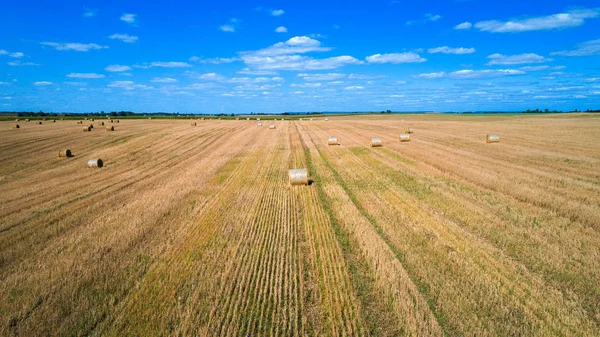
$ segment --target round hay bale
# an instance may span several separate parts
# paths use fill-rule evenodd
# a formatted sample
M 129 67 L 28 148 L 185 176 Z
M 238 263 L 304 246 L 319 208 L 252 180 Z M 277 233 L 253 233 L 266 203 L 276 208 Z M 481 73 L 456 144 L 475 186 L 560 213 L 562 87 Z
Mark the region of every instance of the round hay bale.
M 115 131 L 114 126 L 107 126 L 106 129 L 106 131 L 114 131 L 114 129 Z
M 303 118 L 298 119 L 301 121 L 303 121 Z
M 257 126 L 262 127 L 262 123 L 258 122 L 260 123 L 257 123 Z
M 120 123 L 120 121 L 118 120 L 116 120 L 116 123 Z
M 239 118 L 235 118 L 235 120 L 239 120 Z
M 406 134 L 412 134 L 414 132 L 412 128 L 406 128 L 405 131 Z
M 90 130 L 94 128 L 93 124 L 89 124 L 88 127 Z
M 259 121 L 262 119 L 258 118 L 255 120 Z
M 308 120 L 312 121 L 315 119 L 311 118 Z
M 25 119 L 26 122 L 30 122 L 30 119 Z
M 379 138 L 371 138 L 371 147 L 380 147 L 384 146 L 382 144 L 382 140 Z
M 88 160 L 88 167 L 91 168 L 97 167 L 98 168 L 102 168 L 103 166 L 103 161 L 100 159 L 92 159 Z
M 77 124 L 83 124 L 83 121 L 77 121 Z
M 13 124 L 12 127 L 12 129 L 19 129 L 20 127 L 20 125 L 18 124 Z
M 269 127 L 269 129 L 276 129 L 276 126 L 273 124 L 272 123 Z
M 15 119 L 15 122 L 19 122 L 19 119 Z
M 191 125 L 192 126 L 197 126 L 197 123 L 196 122 L 192 122 Z
M 410 140 L 410 134 L 400 134 L 399 139 L 400 142 L 409 142 Z
M 98 126 L 104 126 L 105 125 L 103 121 L 99 121 L 101 122 L 98 122 Z
M 45 118 L 42 120 L 46 121 L 49 119 Z
M 110 123 L 114 123 L 115 122 L 111 119 L 110 118 Z
M 203 116 L 200 120 L 204 121 L 205 119 Z
M 52 120 L 52 123 L 56 123 L 56 120 Z
M 70 149 L 66 149 L 64 150 L 60 150 L 58 156 L 60 158 L 68 158 L 72 157 L 72 153 Z
M 250 119 L 251 118 L 247 118 L 245 119 L 249 121 Z
M 82 128 L 83 132 L 87 132 L 91 131 L 91 127 L 89 126 L 85 127 Z
M 95 121 L 93 118 L 91 120 L 92 122 Z
M 495 134 L 488 134 L 486 137 L 486 143 L 496 143 L 500 142 L 500 136 Z
M 87 116 L 85 119 L 86 120 L 88 120 Z
M 292 185 L 308 185 L 309 183 L 308 173 L 307 169 L 303 168 L 305 169 L 293 169 L 289 170 L 288 174 L 289 178 L 289 183 Z
M 328 145 L 339 145 L 339 142 L 337 138 L 335 137 L 329 137 L 328 140 Z
M 39 121 L 38 124 L 41 125 L 43 124 L 42 121 Z
M 327 118 L 325 118 L 325 121 L 329 121 L 329 119 Z

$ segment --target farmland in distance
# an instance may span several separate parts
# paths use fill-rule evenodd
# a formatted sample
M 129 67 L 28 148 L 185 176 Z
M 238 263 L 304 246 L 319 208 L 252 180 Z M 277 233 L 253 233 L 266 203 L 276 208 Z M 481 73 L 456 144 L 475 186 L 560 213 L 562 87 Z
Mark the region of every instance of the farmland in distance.
M 100 127 L 84 133 L 75 121 L 19 122 L 21 129 L 11 129 L 12 122 L 0 122 L 0 336 L 74 335 L 115 336 L 193 335 L 215 336 L 600 336 L 600 116 L 593 114 L 473 116 L 413 115 L 333 117 L 299 121 L 264 121 L 260 128 L 254 120 L 195 120 L 197 127 L 188 120 L 121 120 L 112 133 Z M 307 168 L 313 183 L 308 186 L 289 186 L 288 169 Z M 408 126 L 414 129 L 410 142 L 400 143 L 398 137 Z M 87 160 L 101 157 L 104 168 L 87 168 Z M 486 134 L 500 134 L 500 143 L 486 144 Z M 383 147 L 370 148 L 370 137 L 382 138 Z M 59 150 L 71 149 L 73 158 L 58 158 Z M 327 145 L 330 136 L 336 136 L 340 145 Z

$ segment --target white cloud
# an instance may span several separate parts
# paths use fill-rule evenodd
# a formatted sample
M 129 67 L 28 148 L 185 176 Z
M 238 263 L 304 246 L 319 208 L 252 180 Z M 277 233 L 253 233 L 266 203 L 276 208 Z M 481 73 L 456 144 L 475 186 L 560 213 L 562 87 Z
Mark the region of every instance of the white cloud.
M 342 78 L 344 78 L 347 76 L 344 74 L 335 73 L 321 74 L 310 74 L 302 73 L 297 75 L 298 77 L 302 77 L 304 80 L 309 81 L 330 81 Z
M 321 52 L 330 51 L 332 48 L 322 47 L 321 42 L 306 36 L 295 36 L 284 42 L 280 42 L 261 50 L 249 52 L 242 52 L 241 55 L 264 56 L 274 56 L 306 53 L 311 52 Z
M 0 55 L 7 55 L 8 53 L 8 51 L 4 50 L 0 50 Z
M 71 73 L 66 75 L 67 77 L 71 78 L 90 79 L 96 79 L 103 78 L 106 76 L 102 74 L 90 73 Z
M 20 52 L 12 52 L 14 53 L 10 53 L 9 56 L 13 58 L 20 58 L 24 57 L 24 53 Z
M 265 70 L 253 70 L 249 68 L 245 68 L 237 72 L 238 74 L 253 75 L 260 76 L 277 75 L 277 72 Z
M 322 86 L 322 84 L 320 83 L 304 83 L 302 84 L 293 84 L 289 85 L 292 87 L 307 88 L 318 88 Z
M 84 12 L 82 16 L 85 17 L 93 17 L 97 15 L 97 9 L 95 9 L 84 7 Z
M 132 81 L 114 81 L 107 85 L 108 87 L 121 88 L 127 90 L 141 89 L 145 90 L 149 89 L 153 89 L 153 87 L 145 85 L 138 84 L 134 84 L 136 83 Z
M 214 73 L 206 73 L 199 76 L 196 76 L 197 78 L 205 80 L 213 80 L 222 81 L 226 79 L 224 76 L 217 74 L 213 72 Z
M 298 55 L 287 55 L 283 56 L 266 57 L 254 56 L 244 56 L 242 57 L 244 61 L 249 67 L 260 70 L 294 70 L 298 71 L 309 70 L 324 70 L 335 69 L 346 65 L 355 64 L 362 64 L 363 62 L 351 56 L 340 56 L 321 59 L 316 59 Z
M 31 62 L 22 62 L 18 60 L 14 61 L 12 61 L 7 63 L 8 65 L 13 66 L 39 66 L 39 64 Z
M 428 49 L 428 52 L 433 54 L 434 53 L 454 54 L 458 55 L 467 54 L 471 54 L 476 52 L 476 48 L 452 48 L 445 46 L 441 47 L 433 48 Z
M 469 22 L 464 22 L 460 24 L 459 24 L 454 27 L 454 29 L 459 30 L 467 30 L 471 29 L 473 25 Z
M 583 9 L 581 10 L 575 10 L 565 13 L 561 13 L 548 16 L 536 17 L 525 19 L 519 19 L 507 21 L 497 21 L 499 20 L 484 21 L 476 23 L 475 27 L 482 31 L 486 31 L 496 33 L 505 33 L 531 31 L 547 30 L 580 26 L 584 24 L 585 19 L 594 18 L 600 14 L 600 10 L 596 9 Z
M 54 83 L 47 81 L 39 81 L 32 83 L 36 86 L 44 86 L 51 85 Z
M 282 26 L 280 26 L 276 28 L 275 31 L 275 32 L 280 33 L 286 33 L 288 31 L 286 27 Z
M 131 70 L 131 67 L 124 65 L 110 65 L 106 67 L 105 70 L 109 72 L 122 72 Z
M 232 25 L 222 25 L 218 28 L 224 32 L 235 32 L 235 27 Z
M 294 91 L 296 92 L 292 92 L 297 95 L 301 95 L 305 93 L 302 91 Z
M 510 69 L 488 70 L 472 70 L 466 69 L 447 73 L 445 72 L 427 73 L 412 76 L 415 78 L 430 79 L 448 78 L 457 79 L 474 79 L 506 76 L 523 75 L 527 72 L 520 70 Z
M 271 11 L 271 15 L 276 16 L 280 16 L 284 14 L 285 12 L 285 11 L 280 9 L 276 9 Z
M 39 44 L 52 47 L 57 50 L 66 51 L 70 50 L 84 52 L 91 50 L 108 49 L 108 46 L 103 46 L 93 43 L 86 44 L 80 43 L 68 43 L 46 42 L 42 42 Z
M 124 14 L 120 17 L 120 21 L 121 20 L 130 24 L 131 24 L 135 23 L 137 14 Z
M 403 85 L 407 83 L 406 81 L 397 81 L 394 83 L 401 85 Z
M 231 18 L 228 23 L 220 26 L 219 29 L 224 32 L 230 32 L 232 33 L 236 31 L 237 23 L 238 25 L 239 20 L 235 18 Z
M 546 70 L 550 68 L 549 66 L 526 66 L 524 67 L 520 67 L 519 70 L 524 70 L 522 71 L 530 72 Z
M 188 59 L 190 62 L 194 62 L 206 64 L 221 64 L 230 63 L 238 61 L 242 60 L 241 59 L 236 57 L 230 58 L 209 58 L 207 59 L 195 56 L 193 56 Z
M 436 72 L 432 73 L 425 73 L 413 76 L 413 77 L 417 78 L 428 79 L 435 79 L 444 77 L 447 74 L 444 72 Z
M 549 62 L 553 59 L 548 59 L 542 56 L 532 53 L 523 54 L 519 55 L 511 55 L 509 56 L 496 53 L 488 56 L 487 58 L 492 60 L 486 64 L 489 65 L 514 65 L 523 64 L 540 63 Z
M 373 75 L 355 74 L 350 74 L 348 77 L 348 79 L 358 80 L 362 80 L 377 79 L 388 77 L 384 75 Z
M 439 20 L 443 17 L 441 15 L 431 14 L 432 13 L 428 13 L 424 15 L 424 19 L 416 20 L 410 20 L 406 22 L 406 25 L 412 25 L 417 24 L 430 22 L 434 22 Z
M 151 82 L 158 83 L 176 83 L 177 81 L 176 79 L 170 78 L 160 78 L 156 77 L 152 79 Z
M 151 62 L 150 65 L 152 67 L 174 68 L 178 68 L 191 67 L 191 65 L 185 62 Z
M 344 90 L 360 90 L 364 89 L 364 86 L 347 86 L 349 87 L 345 87 Z
M 378 64 L 387 63 L 397 64 L 402 63 L 418 63 L 427 61 L 426 59 L 415 53 L 411 52 L 401 53 L 379 54 L 371 55 L 366 58 L 367 62 L 372 63 L 380 63 Z
M 126 43 L 133 43 L 137 41 L 138 39 L 138 37 L 137 36 L 133 36 L 126 34 L 114 34 L 108 37 L 111 39 L 117 39 L 122 41 Z
M 585 56 L 600 55 L 600 39 L 594 40 L 585 42 L 577 45 L 577 49 L 566 51 L 553 52 L 551 55 L 566 56 Z

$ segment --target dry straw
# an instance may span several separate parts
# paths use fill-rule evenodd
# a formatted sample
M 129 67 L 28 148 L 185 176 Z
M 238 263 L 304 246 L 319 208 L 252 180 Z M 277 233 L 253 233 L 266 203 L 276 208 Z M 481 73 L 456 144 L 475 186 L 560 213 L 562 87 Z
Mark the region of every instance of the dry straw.
M 83 121 L 77 121 L 77 124 L 83 124 Z
M 104 122 L 100 121 L 98 124 L 98 126 L 104 126 Z
M 329 119 L 327 118 L 325 118 L 325 121 L 329 121 Z
M 12 129 L 19 129 L 20 127 L 20 125 L 18 124 L 13 124 L 12 127 Z
M 500 136 L 495 134 L 488 134 L 486 137 L 486 143 L 496 143 L 500 142 Z
M 308 185 L 309 183 L 308 173 L 307 169 L 303 168 L 305 169 L 291 169 L 288 174 L 289 176 L 289 183 L 292 185 Z
M 257 122 L 257 126 L 261 127 L 262 125 L 263 124 L 259 122 L 258 124 Z
M 328 145 L 339 145 L 338 139 L 335 137 L 329 137 L 328 140 Z
M 60 158 L 68 158 L 72 157 L 72 153 L 71 150 L 67 149 L 63 150 L 60 150 L 58 156 Z
M 89 126 L 85 127 L 82 128 L 83 132 L 87 132 L 91 131 L 91 127 Z
M 414 132 L 412 128 L 406 128 L 405 131 L 406 134 L 412 134 Z
M 191 125 L 192 126 L 197 126 L 197 123 L 196 122 L 192 122 Z
M 379 138 L 371 138 L 371 147 L 380 147 L 384 146 L 382 144 L 382 140 Z
M 400 134 L 399 138 L 400 142 L 409 142 L 410 140 L 410 134 Z
M 88 161 L 88 167 L 92 168 L 96 167 L 99 168 L 103 167 L 103 161 L 100 159 L 91 159 L 89 160 Z
M 272 123 L 269 127 L 269 129 L 276 129 L 276 126 L 273 124 Z
M 106 131 L 114 131 L 114 129 L 115 131 L 114 126 L 107 126 L 106 129 Z

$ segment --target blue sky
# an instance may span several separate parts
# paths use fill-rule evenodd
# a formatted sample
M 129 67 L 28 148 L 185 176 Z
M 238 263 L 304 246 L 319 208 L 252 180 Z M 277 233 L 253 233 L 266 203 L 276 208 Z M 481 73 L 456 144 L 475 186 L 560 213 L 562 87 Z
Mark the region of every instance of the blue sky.
M 0 111 L 56 111 L 73 112 L 125 110 L 142 112 L 231 113 L 303 111 L 456 111 L 489 110 L 516 111 L 539 108 L 562 109 L 600 109 L 600 4 L 596 1 L 513 1 L 493 2 L 481 0 L 433 1 L 311 1 L 293 2 L 258 1 L 182 2 L 93 1 L 89 2 L 24 0 L 0 3 L 0 20 L 4 27 L 0 40 Z

